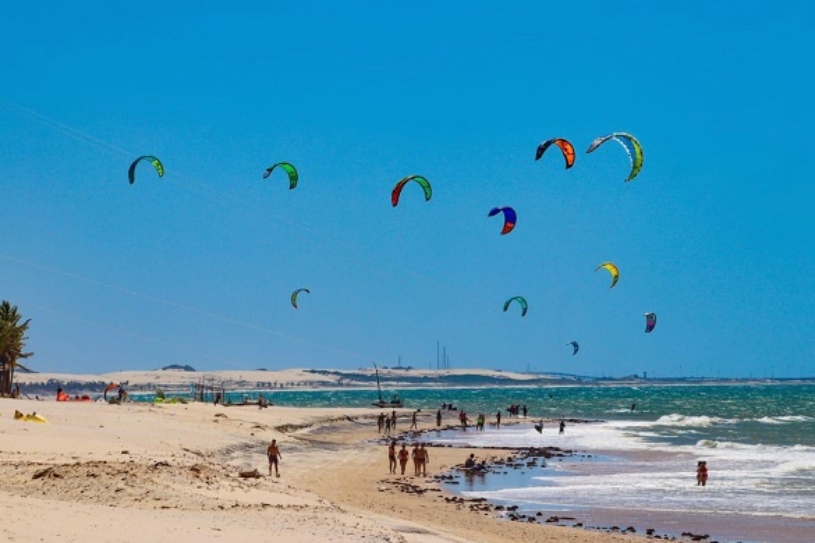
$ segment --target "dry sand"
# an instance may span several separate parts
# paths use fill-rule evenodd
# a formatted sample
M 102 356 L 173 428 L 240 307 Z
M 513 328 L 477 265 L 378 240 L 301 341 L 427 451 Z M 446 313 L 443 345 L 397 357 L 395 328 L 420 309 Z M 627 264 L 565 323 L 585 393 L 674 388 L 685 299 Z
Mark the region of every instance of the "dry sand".
M 432 479 L 388 476 L 386 447 L 369 441 L 377 437 L 375 418 L 379 410 L 227 407 L 196 403 L 167 405 L 83 403 L 0 399 L 0 541 L 27 542 L 115 542 L 280 540 L 288 543 L 322 541 L 351 542 L 502 542 L 509 541 L 626 542 L 641 538 L 547 525 L 506 521 L 491 512 L 472 512 L 466 504 L 450 502 Z M 462 449 L 432 448 L 429 468 L 434 473 L 441 473 L 467 456 Z M 273 437 L 279 441 L 282 455 L 280 478 L 268 477 L 264 448 Z M 39 413 L 49 420 L 47 424 L 13 420 L 14 411 Z M 258 469 L 262 477 L 242 479 L 238 472 Z

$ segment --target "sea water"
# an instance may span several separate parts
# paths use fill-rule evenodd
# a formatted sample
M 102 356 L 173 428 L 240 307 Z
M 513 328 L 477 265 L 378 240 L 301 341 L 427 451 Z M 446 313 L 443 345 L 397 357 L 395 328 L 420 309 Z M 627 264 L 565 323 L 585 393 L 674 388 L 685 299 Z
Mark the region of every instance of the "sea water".
M 520 505 L 520 511 L 573 512 L 579 519 L 582 512 L 614 511 L 605 518 L 616 518 L 617 523 L 635 523 L 625 514 L 654 523 L 668 519 L 676 527 L 688 518 L 686 528 L 677 528 L 675 533 L 700 526 L 721 541 L 815 541 L 815 385 L 733 385 L 703 386 L 589 387 L 509 391 L 487 390 L 473 395 L 496 402 L 495 393 L 512 402 L 528 405 L 528 420 L 498 429 L 489 426 L 482 432 L 443 432 L 431 440 L 440 444 L 467 445 L 481 447 L 556 447 L 585 454 L 549 461 L 545 469 L 529 469 L 505 477 L 488 475 L 468 482 L 461 491 L 466 497 L 482 497 L 497 503 Z M 486 412 L 488 422 L 496 419 L 487 401 L 472 402 L 472 410 L 467 408 L 470 391 L 455 397 L 473 420 L 477 412 Z M 696 487 L 696 462 L 706 460 L 710 474 L 707 487 Z M 595 422 L 568 423 L 562 435 L 556 420 L 563 418 L 591 419 Z M 547 419 L 539 433 L 534 425 L 542 418 Z M 502 408 L 503 422 L 512 421 Z M 775 528 L 753 535 L 770 525 Z

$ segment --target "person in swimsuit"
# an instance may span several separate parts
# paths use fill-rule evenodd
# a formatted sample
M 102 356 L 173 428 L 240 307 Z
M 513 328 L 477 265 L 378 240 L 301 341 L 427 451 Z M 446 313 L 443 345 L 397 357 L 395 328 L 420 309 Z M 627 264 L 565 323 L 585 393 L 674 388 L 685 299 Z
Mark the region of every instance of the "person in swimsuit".
M 424 444 L 421 444 L 419 450 L 421 454 L 421 460 L 420 465 L 421 475 L 426 477 L 426 468 L 429 461 L 429 451 L 426 450 Z
M 267 455 L 269 463 L 269 475 L 271 476 L 273 466 L 275 473 L 276 477 L 279 477 L 278 463 L 282 456 L 279 449 L 275 439 L 273 439 L 270 444 L 267 448 Z
M 410 452 L 406 448 L 406 444 L 402 443 L 402 447 L 398 452 L 398 457 L 401 469 L 401 475 L 405 475 L 405 470 L 408 460 L 410 456 Z
M 697 466 L 697 486 L 706 486 L 707 477 L 707 469 L 705 461 L 698 461 Z
M 392 474 L 396 474 L 397 461 L 396 450 L 396 441 L 391 441 L 391 442 L 388 448 L 389 464 L 389 472 Z

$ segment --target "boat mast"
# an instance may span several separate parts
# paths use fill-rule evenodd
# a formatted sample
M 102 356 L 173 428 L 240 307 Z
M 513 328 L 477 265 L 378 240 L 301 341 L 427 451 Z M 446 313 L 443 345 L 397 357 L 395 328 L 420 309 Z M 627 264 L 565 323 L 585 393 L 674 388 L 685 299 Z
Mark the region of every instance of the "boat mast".
M 377 383 L 378 392 L 379 400 L 380 402 L 384 402 L 381 392 L 381 388 L 379 379 L 378 374 L 378 369 L 375 363 L 374 363 L 376 379 Z

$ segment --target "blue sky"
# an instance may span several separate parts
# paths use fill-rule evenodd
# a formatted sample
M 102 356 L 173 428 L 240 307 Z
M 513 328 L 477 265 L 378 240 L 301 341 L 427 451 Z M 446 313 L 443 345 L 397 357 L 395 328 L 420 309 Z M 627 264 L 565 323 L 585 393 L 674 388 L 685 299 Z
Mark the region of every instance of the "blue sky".
M 100 372 L 188 363 L 200 369 L 317 367 L 356 368 L 377 362 L 436 368 L 436 341 L 447 347 L 452 366 L 606 375 L 798 376 L 815 374 L 813 210 L 813 93 L 811 11 L 799 2 L 769 8 L 758 2 L 513 3 L 499 8 L 492 2 L 413 2 L 399 7 L 379 2 L 203 2 L 194 9 L 181 2 L 143 2 L 136 8 L 89 1 L 69 7 L 53 2 L 5 7 L 0 27 L 4 79 L 0 91 L 0 198 L 4 216 L 0 250 L 0 294 L 30 319 L 31 366 L 41 371 Z M 628 158 L 613 142 L 586 156 L 585 150 L 595 137 L 615 131 L 635 133 L 646 151 L 640 176 L 627 185 Z M 555 148 L 535 163 L 536 145 L 552 136 L 571 139 L 578 152 L 576 166 L 567 172 Z M 390 190 L 401 177 L 416 173 L 429 178 L 435 195 L 425 204 L 417 186 L 407 186 L 397 209 L 390 206 Z M 132 187 L 126 182 L 129 163 L 144 153 L 160 157 L 168 173 L 161 180 L 143 163 Z M 300 185 L 291 191 L 281 171 L 263 181 L 262 170 L 277 161 L 292 161 L 300 170 Z M 519 224 L 507 237 L 487 211 L 503 204 L 516 208 Z M 520 294 L 529 301 L 528 316 L 502 311 L 504 300 Z M 620 283 L 610 291 L 608 275 L 593 268 L 611 260 L 621 269 Z M 646 310 L 660 317 L 654 334 L 643 334 Z M 289 295 L 303 286 L 299 310 L 291 309 Z M 571 357 L 570 340 L 580 341 L 581 352 Z

